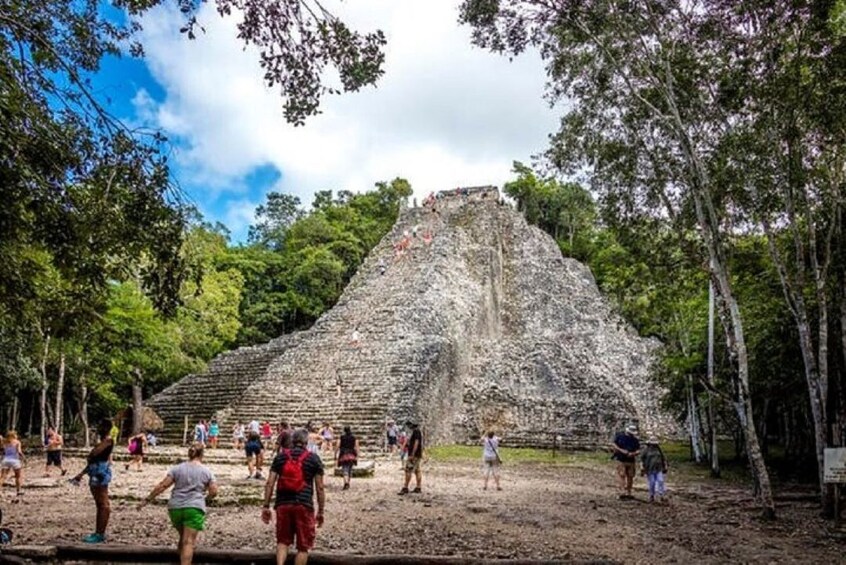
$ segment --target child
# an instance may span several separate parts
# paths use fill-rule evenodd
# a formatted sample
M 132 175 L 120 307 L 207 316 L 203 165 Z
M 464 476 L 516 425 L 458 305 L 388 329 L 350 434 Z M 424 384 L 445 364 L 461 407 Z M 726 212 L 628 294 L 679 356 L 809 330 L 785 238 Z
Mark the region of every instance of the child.
M 10 472 L 14 475 L 16 491 L 16 495 L 20 497 L 22 493 L 22 470 L 24 459 L 20 441 L 19 442 L 17 434 L 13 429 L 7 432 L 3 443 L 3 458 L 0 464 L 0 488 L 4 485 Z
M 663 502 L 665 494 L 665 489 L 664 476 L 667 472 L 667 461 L 658 443 L 657 439 L 653 436 L 649 436 L 646 442 L 646 446 L 641 453 L 642 471 L 647 478 L 648 483 L 649 501 L 652 502 L 656 500 L 656 494 L 658 502 Z

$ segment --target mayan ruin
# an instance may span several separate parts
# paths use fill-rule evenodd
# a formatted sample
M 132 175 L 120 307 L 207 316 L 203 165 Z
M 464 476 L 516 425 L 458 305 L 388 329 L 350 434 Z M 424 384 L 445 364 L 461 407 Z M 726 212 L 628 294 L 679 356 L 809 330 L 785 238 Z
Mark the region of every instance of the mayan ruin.
M 434 443 L 474 442 L 487 428 L 507 429 L 511 445 L 548 446 L 557 435 L 565 445 L 588 447 L 605 443 L 615 430 L 630 421 L 663 433 L 672 430 L 671 420 L 658 408 L 660 393 L 648 377 L 656 342 L 638 337 L 613 311 L 600 294 L 587 267 L 563 257 L 552 238 L 528 224 L 518 212 L 502 204 L 496 187 L 442 191 L 433 205 L 403 209 L 393 229 L 370 254 L 336 305 L 309 329 L 254 347 L 243 348 L 218 356 L 205 373 L 188 376 L 147 402 L 165 421 L 166 433 L 180 438 L 184 419 L 217 418 L 224 430 L 230 422 L 254 419 L 350 423 L 367 444 L 380 446 L 386 418 L 418 421 Z M 408 234 L 412 243 L 406 255 L 396 259 L 393 245 Z M 436 234 L 429 245 L 422 240 L 425 230 Z M 361 336 L 358 345 L 350 343 L 356 327 Z

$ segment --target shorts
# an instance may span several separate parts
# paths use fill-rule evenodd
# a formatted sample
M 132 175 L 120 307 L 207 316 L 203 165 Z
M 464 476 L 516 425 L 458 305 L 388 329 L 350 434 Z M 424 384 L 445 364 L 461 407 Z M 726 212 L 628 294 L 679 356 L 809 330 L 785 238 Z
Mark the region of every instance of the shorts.
M 408 457 L 406 462 L 405 467 L 406 472 L 413 472 L 415 473 L 420 472 L 421 464 L 421 458 L 417 457 Z
M 620 477 L 634 478 L 635 474 L 635 462 L 618 462 L 617 467 L 617 472 Z
M 17 459 L 3 459 L 2 463 L 0 463 L 0 469 L 5 469 L 20 470 L 22 467 L 21 461 Z
M 263 448 L 260 442 L 253 440 L 246 442 L 245 449 L 245 453 L 248 458 L 259 455 L 262 452 Z
M 59 450 L 46 451 L 46 465 L 51 466 L 62 467 L 62 452 L 63 451 Z
M 483 461 L 486 468 L 494 468 L 499 467 L 500 463 L 500 461 L 496 458 L 484 458 Z
M 89 487 L 107 487 L 110 483 L 112 479 L 111 467 L 107 461 L 102 462 L 90 463 L 87 468 L 87 472 L 89 476 Z
M 187 527 L 197 531 L 203 531 L 205 522 L 205 512 L 197 508 L 173 508 L 168 511 L 171 523 L 175 528 L 179 529 L 183 527 Z
M 393 446 L 397 445 L 398 441 L 396 436 L 388 436 L 387 438 L 387 442 L 389 446 Z
M 308 551 L 313 548 L 316 535 L 316 526 L 314 510 L 301 504 L 283 504 L 276 507 L 276 536 L 277 544 L 292 545 L 296 536 L 296 550 L 301 551 Z

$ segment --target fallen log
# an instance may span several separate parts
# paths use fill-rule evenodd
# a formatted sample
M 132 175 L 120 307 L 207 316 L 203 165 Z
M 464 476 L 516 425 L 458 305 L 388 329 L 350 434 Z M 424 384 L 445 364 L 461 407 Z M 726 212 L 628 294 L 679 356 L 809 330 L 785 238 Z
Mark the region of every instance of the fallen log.
M 53 546 L 6 546 L 0 552 L 0 562 L 64 562 L 74 560 L 92 563 L 171 563 L 178 560 L 177 549 L 173 547 L 103 544 L 98 545 L 68 544 Z M 534 560 L 530 559 L 493 559 L 453 556 L 377 555 L 332 554 L 313 551 L 308 558 L 311 565 L 524 565 L 551 565 L 581 563 L 607 564 L 611 561 L 580 561 L 569 559 Z M 275 565 L 275 552 L 266 551 L 204 548 L 198 548 L 195 552 L 193 562 L 197 564 L 248 563 L 259 565 Z M 288 556 L 287 564 L 293 564 L 294 554 Z

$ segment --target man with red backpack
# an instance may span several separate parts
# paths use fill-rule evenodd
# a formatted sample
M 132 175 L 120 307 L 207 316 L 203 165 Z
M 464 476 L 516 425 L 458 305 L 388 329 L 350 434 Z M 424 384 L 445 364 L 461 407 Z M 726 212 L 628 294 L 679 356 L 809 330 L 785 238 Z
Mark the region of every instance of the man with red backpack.
M 297 554 L 295 560 L 295 565 L 306 565 L 308 558 L 308 552 L 313 547 L 316 534 L 316 527 L 322 526 L 324 518 L 325 496 L 323 480 L 324 471 L 322 462 L 319 456 L 307 450 L 308 432 L 298 428 L 292 435 L 292 448 L 281 448 L 278 455 L 274 458 L 265 487 L 264 502 L 261 515 L 264 523 L 269 524 L 273 514 L 270 509 L 270 501 L 275 487 L 276 492 L 275 507 L 276 518 L 277 564 L 284 565 L 287 557 L 288 547 L 296 541 Z M 317 513 L 314 509 L 313 498 L 316 491 L 317 498 Z

